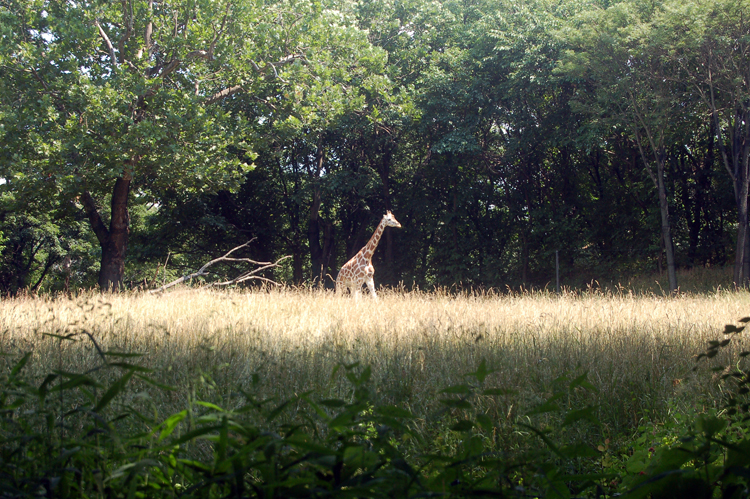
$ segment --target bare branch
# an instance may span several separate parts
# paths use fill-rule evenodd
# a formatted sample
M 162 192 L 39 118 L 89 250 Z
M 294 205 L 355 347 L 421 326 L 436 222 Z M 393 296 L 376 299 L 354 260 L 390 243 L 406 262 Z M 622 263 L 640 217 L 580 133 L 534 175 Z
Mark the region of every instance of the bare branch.
M 175 59 L 164 65 L 164 66 L 161 72 L 158 76 L 158 77 L 163 79 L 164 78 L 175 70 L 178 69 L 176 68 L 180 65 L 180 61 L 179 59 Z
M 305 60 L 305 58 L 304 54 L 291 54 L 289 55 L 284 57 L 275 63 L 281 65 L 291 63 L 297 60 Z
M 206 269 L 216 263 L 223 261 L 227 261 L 230 254 L 248 245 L 255 240 L 253 239 L 241 245 L 234 248 L 221 257 L 217 258 L 206 263 L 196 272 L 182 277 L 151 292 L 154 293 L 161 292 L 175 285 L 200 276 L 207 275 Z
M 216 34 L 210 45 L 208 54 L 210 59 L 214 59 L 213 58 L 215 47 L 219 39 L 223 33 L 225 29 L 227 20 L 229 18 L 229 14 L 231 3 L 228 2 L 226 6 L 225 12 L 222 21 L 221 26 L 216 33 Z
M 285 56 L 274 62 L 265 62 L 263 70 L 255 61 L 249 61 L 254 70 L 259 73 L 263 73 L 269 76 L 272 72 L 274 78 L 284 80 L 279 77 L 276 67 L 292 63 L 297 60 L 306 60 L 304 54 L 292 54 Z
M 95 202 L 89 191 L 85 191 L 80 195 L 80 200 L 97 238 L 101 244 L 106 244 L 109 237 L 109 231 L 102 220 Z
M 211 52 L 203 50 L 194 50 L 185 55 L 185 59 L 189 61 L 197 59 L 207 60 L 211 60 L 212 56 Z
M 30 70 L 34 76 L 41 84 L 48 93 L 53 94 L 46 82 L 39 74 L 34 67 L 31 67 Z
M 152 37 L 153 33 L 153 23 L 151 17 L 153 14 L 153 0 L 149 0 L 148 6 L 149 20 L 145 27 L 144 38 L 144 45 L 146 52 L 147 57 L 150 57 L 152 53 L 153 45 Z
M 125 32 L 120 39 L 118 43 L 118 48 L 121 54 L 124 52 L 125 45 L 129 39 L 132 34 L 133 28 L 133 10 L 132 1 L 122 0 L 123 20 L 126 28 Z
M 173 286 L 195 278 L 208 275 L 208 268 L 217 263 L 223 262 L 244 263 L 258 266 L 257 268 L 243 273 L 233 279 L 221 282 L 216 282 L 208 284 L 208 286 L 225 286 L 239 283 L 251 280 L 258 280 L 279 286 L 279 284 L 272 280 L 259 275 L 258 274 L 266 270 L 277 267 L 281 261 L 291 257 L 286 255 L 275 262 L 260 262 L 247 258 L 238 258 L 229 256 L 234 252 L 251 244 L 256 239 L 254 238 L 245 243 L 232 249 L 222 256 L 212 260 L 203 265 L 197 272 L 183 276 L 176 280 L 164 285 L 157 289 L 149 291 L 152 293 L 160 293 Z
M 108 36 L 102 27 L 98 20 L 96 19 L 95 24 L 98 29 L 100 35 L 104 41 L 107 47 L 113 64 L 116 65 L 118 64 L 118 60 L 116 56 L 114 48 Z
M 216 93 L 210 97 L 206 100 L 206 104 L 212 104 L 217 102 L 224 98 L 240 92 L 244 91 L 244 87 L 240 85 L 235 85 L 237 86 L 230 87 L 222 90 Z
M 291 257 L 290 254 L 279 259 L 275 262 L 252 262 L 262 266 L 251 271 L 246 272 L 231 280 L 222 282 L 212 283 L 211 286 L 223 286 L 235 284 L 251 280 L 258 280 L 274 284 L 276 287 L 281 285 L 270 279 L 257 275 L 259 273 L 269 269 L 277 267 L 281 262 Z

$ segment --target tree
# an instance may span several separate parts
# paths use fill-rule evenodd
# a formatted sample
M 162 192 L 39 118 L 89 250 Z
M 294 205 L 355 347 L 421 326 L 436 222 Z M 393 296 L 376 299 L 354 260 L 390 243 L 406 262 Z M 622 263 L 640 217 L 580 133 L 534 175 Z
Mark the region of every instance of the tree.
M 152 0 L 57 2 L 29 0 L 5 3 L 0 9 L 4 28 L 0 61 L 3 73 L 3 138 L 10 147 L 2 173 L 8 188 L 18 192 L 43 187 L 51 195 L 75 199 L 85 212 L 101 248 L 100 288 L 121 289 L 130 228 L 128 206 L 131 195 L 155 197 L 169 189 L 198 193 L 236 186 L 250 165 L 229 149 L 230 145 L 252 154 L 239 135 L 242 121 L 216 104 L 244 92 L 253 93 L 260 86 L 280 78 L 282 69 L 303 59 L 300 48 L 284 37 L 298 15 L 285 3 L 263 5 L 234 1 L 186 1 L 169 3 Z M 101 201 L 109 198 L 109 213 L 101 211 Z
M 677 291 L 674 251 L 665 173 L 669 145 L 677 133 L 686 112 L 679 95 L 679 85 L 669 76 L 672 69 L 665 58 L 662 41 L 650 22 L 654 14 L 652 5 L 640 5 L 636 2 L 622 2 L 605 9 L 595 9 L 581 13 L 575 22 L 562 32 L 571 47 L 561 60 L 558 72 L 577 82 L 579 90 L 576 98 L 578 109 L 585 110 L 589 117 L 588 127 L 599 128 L 600 140 L 605 140 L 613 133 L 626 133 L 637 146 L 643 165 L 657 192 L 660 210 L 661 236 L 666 257 L 670 292 Z
M 167 220 L 173 217 L 187 227 L 186 217 L 194 216 L 197 237 L 182 239 L 201 252 L 213 255 L 230 242 L 235 245 L 249 237 L 262 236 L 251 248 L 262 253 L 261 259 L 271 259 L 274 252 L 293 255 L 291 278 L 296 284 L 306 280 L 316 281 L 335 270 L 338 233 L 348 234 L 348 201 L 359 184 L 370 185 L 363 151 L 372 148 L 369 140 L 388 129 L 384 118 L 402 114 L 392 83 L 385 74 L 386 53 L 368 42 L 367 33 L 359 29 L 352 14 L 342 5 L 296 3 L 298 17 L 287 35 L 287 43 L 304 48 L 304 63 L 287 65 L 277 78 L 252 93 L 236 94 L 221 106 L 244 119 L 243 135 L 256 154 L 254 170 L 246 175 L 242 186 L 235 192 L 202 195 L 199 202 L 172 196 L 162 210 Z M 173 236 L 174 246 L 179 251 L 188 249 Z M 176 224 L 160 224 L 167 233 Z M 371 132 L 371 136 L 363 140 L 362 135 Z M 206 250 L 216 244 L 213 251 Z
M 345 10 L 322 11 L 305 19 L 309 31 L 308 50 L 313 56 L 307 58 L 303 73 L 296 78 L 294 84 L 279 88 L 286 100 L 286 107 L 269 110 L 267 119 L 259 119 L 259 109 L 249 106 L 244 109 L 249 121 L 259 123 L 255 135 L 263 138 L 264 148 L 272 157 L 262 159 L 266 167 L 275 166 L 279 172 L 278 178 L 283 187 L 284 205 L 294 233 L 293 253 L 296 278 L 301 278 L 301 254 L 302 242 L 299 237 L 303 225 L 307 226 L 304 235 L 309 253 L 311 280 L 320 282 L 325 279 L 335 262 L 334 220 L 346 191 L 346 170 L 350 163 L 349 151 L 361 127 L 377 121 L 381 108 L 387 108 L 393 91 L 391 81 L 385 76 L 386 52 L 370 44 L 365 32 L 359 29 L 352 15 Z
M 747 286 L 750 281 L 750 231 L 748 227 L 748 197 L 750 190 L 750 5 L 747 1 L 699 1 L 689 2 L 670 2 L 653 24 L 666 50 L 665 57 L 679 72 L 679 76 L 699 99 L 705 114 L 709 118 L 723 164 L 732 181 L 737 209 L 737 233 L 733 279 L 736 285 Z
M 43 289 L 49 276 L 71 252 L 98 259 L 101 289 L 120 289 L 129 282 L 153 280 L 152 264 L 168 260 L 172 277 L 257 236 L 241 256 L 269 262 L 291 253 L 293 263 L 263 276 L 318 283 L 363 245 L 383 211 L 391 208 L 406 230 L 386 234 L 374 261 L 384 260 L 382 277 L 392 284 L 489 286 L 544 285 L 554 273 L 554 252 L 560 249 L 561 263 L 580 284 L 620 271 L 641 272 L 666 253 L 671 289 L 676 289 L 676 265 L 722 262 L 728 245 L 723 234 L 735 209 L 739 221 L 736 256 L 737 282 L 750 276 L 747 219 L 748 161 L 747 2 L 556 0 L 509 1 L 337 0 L 139 0 L 64 2 L 45 0 L 0 0 L 0 196 L 11 201 L 0 206 L 0 285 Z M 80 234 L 79 222 L 89 226 L 89 235 Z

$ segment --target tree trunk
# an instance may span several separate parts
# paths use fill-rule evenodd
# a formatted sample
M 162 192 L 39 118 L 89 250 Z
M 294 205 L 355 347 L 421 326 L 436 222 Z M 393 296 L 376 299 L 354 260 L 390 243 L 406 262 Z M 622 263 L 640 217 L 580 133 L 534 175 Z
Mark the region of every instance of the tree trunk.
M 318 183 L 324 159 L 323 149 L 319 146 L 316 156 L 315 172 L 313 180 L 313 197 L 310 209 L 308 224 L 308 241 L 311 261 L 312 283 L 321 282 L 324 276 L 323 261 L 323 248 L 320 243 L 320 218 L 319 213 L 321 202 L 321 195 Z
M 660 207 L 661 229 L 661 238 L 664 245 L 666 257 L 669 286 L 670 294 L 677 291 L 676 269 L 673 245 L 671 233 L 668 201 L 666 193 L 666 186 L 664 180 L 664 166 L 666 159 L 666 154 L 663 144 L 663 131 L 659 132 L 659 138 L 657 143 L 647 126 L 646 132 L 651 150 L 654 156 L 657 168 L 655 174 L 645 153 L 642 142 L 640 132 L 636 130 L 635 136 L 640 155 L 647 171 L 657 189 Z
M 84 192 L 81 199 L 90 222 L 99 242 L 102 253 L 98 283 L 101 291 L 121 291 L 124 286 L 124 267 L 129 234 L 129 216 L 128 207 L 129 189 L 132 178 L 130 174 L 126 174 L 116 180 L 112 195 L 111 206 L 111 216 L 109 229 L 104 225 L 95 203 L 90 193 Z
M 750 227 L 748 227 L 750 220 L 748 214 L 748 195 L 750 195 L 750 125 L 746 122 L 750 117 L 750 112 L 745 112 L 741 121 L 745 129 L 743 134 L 739 129 L 735 140 L 737 143 L 735 146 L 739 153 L 737 162 L 739 163 L 743 176 L 742 180 L 741 209 L 744 220 L 744 230 L 743 273 L 741 282 L 743 287 L 747 287 L 750 283 Z
M 661 231 L 666 254 L 667 270 L 670 292 L 673 293 L 677 291 L 677 284 L 675 260 L 670 224 L 669 208 L 666 193 L 666 187 L 664 181 L 664 163 L 663 158 L 659 158 L 657 167 L 658 185 L 661 219 Z
M 288 207 L 289 222 L 291 231 L 292 265 L 293 273 L 292 278 L 294 283 L 298 285 L 303 283 L 303 270 L 304 248 L 302 242 L 302 236 L 300 228 L 301 222 L 301 211 L 300 207 L 296 202 L 290 201 L 285 192 L 285 201 Z
M 735 261 L 733 280 L 736 286 L 746 286 L 750 277 L 745 269 L 746 260 L 750 261 L 750 256 L 746 252 L 746 244 L 748 224 L 748 196 L 750 189 L 750 176 L 748 170 L 748 162 L 746 158 L 733 158 L 734 170 L 733 180 L 735 184 L 735 193 L 737 205 L 737 219 L 738 225 Z M 726 153 L 722 150 L 726 164 Z
M 742 286 L 747 288 L 750 281 L 750 225 L 745 228 L 743 260 Z M 748 224 L 750 224 L 750 215 L 748 217 Z
M 326 280 L 330 275 L 333 254 L 335 247 L 335 229 L 333 223 L 327 221 L 323 223 L 323 245 L 321 257 L 322 262 L 321 264 L 322 274 L 321 278 L 323 283 L 327 283 L 332 286 L 334 284 L 333 280 Z
M 525 288 L 528 284 L 529 260 L 529 251 L 528 242 L 525 231 L 523 228 L 520 232 L 522 245 L 521 252 L 521 278 L 522 284 Z
M 699 170 L 696 187 L 695 220 L 703 220 L 698 229 L 700 240 L 700 234 L 705 234 L 707 230 L 710 230 L 710 222 L 711 218 L 709 214 L 709 193 L 711 190 L 711 171 L 715 162 L 715 134 L 713 121 L 710 121 L 705 154 L 701 163 L 696 163 L 696 166 Z M 711 257 L 712 251 L 701 250 L 701 261 L 704 266 Z
M 707 180 L 705 165 L 705 155 L 703 162 L 698 162 L 688 149 L 677 148 L 678 153 L 679 173 L 675 176 L 679 180 L 688 234 L 687 264 L 690 268 L 701 263 L 705 264 L 705 258 L 700 256 L 700 242 L 704 224 L 702 220 L 705 209 L 705 198 L 710 189 Z M 695 186 L 691 187 L 691 170 L 694 174 Z
M 320 222 L 318 210 L 319 210 L 319 196 L 316 192 L 310 211 L 308 223 L 308 230 L 307 232 L 311 263 L 312 279 L 313 283 L 320 281 L 322 274 L 322 262 L 323 250 L 320 243 Z
M 750 255 L 747 254 L 745 241 L 748 236 L 748 196 L 750 177 L 750 109 L 744 102 L 734 104 L 740 107 L 725 123 L 728 137 L 725 138 L 719 112 L 719 107 L 715 101 L 716 93 L 713 81 L 709 79 L 709 88 L 710 92 L 705 98 L 710 107 L 716 135 L 716 144 L 721 154 L 724 165 L 732 180 L 737 208 L 737 221 L 738 225 L 733 279 L 735 286 L 744 287 L 748 285 L 750 276 L 745 268 L 745 260 L 750 260 Z
M 394 148 L 393 143 L 389 141 L 383 146 L 384 150 L 381 158 L 379 171 L 382 184 L 384 206 L 387 211 L 391 211 L 390 182 L 390 167 Z M 386 267 L 386 282 L 392 281 L 393 260 L 394 262 L 393 250 L 392 231 L 385 231 L 385 241 L 384 239 Z

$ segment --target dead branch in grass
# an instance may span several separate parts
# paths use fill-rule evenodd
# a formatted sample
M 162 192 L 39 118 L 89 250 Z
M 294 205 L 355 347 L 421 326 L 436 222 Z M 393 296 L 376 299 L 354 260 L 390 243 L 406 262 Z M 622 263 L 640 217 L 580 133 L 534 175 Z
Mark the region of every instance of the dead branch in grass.
M 281 262 L 291 257 L 290 255 L 285 256 L 273 262 L 261 262 L 253 260 L 249 258 L 238 258 L 229 256 L 234 252 L 251 244 L 256 239 L 254 238 L 245 243 L 232 249 L 222 256 L 212 260 L 203 265 L 198 271 L 181 277 L 156 289 L 150 291 L 151 294 L 160 293 L 173 286 L 198 277 L 210 275 L 208 269 L 215 264 L 224 262 L 239 263 L 246 263 L 257 267 L 242 273 L 236 277 L 226 281 L 207 283 L 206 287 L 217 286 L 226 286 L 240 283 L 252 280 L 256 280 L 277 286 L 281 286 L 279 283 L 258 274 L 266 270 L 278 267 Z

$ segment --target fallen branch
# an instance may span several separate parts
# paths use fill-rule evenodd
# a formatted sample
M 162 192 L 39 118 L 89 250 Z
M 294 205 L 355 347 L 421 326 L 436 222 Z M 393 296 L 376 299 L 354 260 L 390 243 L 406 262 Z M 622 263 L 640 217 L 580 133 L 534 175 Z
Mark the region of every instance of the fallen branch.
M 237 258 L 229 256 L 234 252 L 251 244 L 256 239 L 254 238 L 245 243 L 232 249 L 222 256 L 210 261 L 205 264 L 197 271 L 179 278 L 154 290 L 149 293 L 160 293 L 173 286 L 198 277 L 209 275 L 208 268 L 217 263 L 224 262 L 241 263 L 245 263 L 257 266 L 257 268 L 247 271 L 232 279 L 226 281 L 209 283 L 207 286 L 225 286 L 253 280 L 259 280 L 277 286 L 281 284 L 258 274 L 266 270 L 277 267 L 284 260 L 291 257 L 288 255 L 283 257 L 274 262 L 260 262 L 247 258 Z

